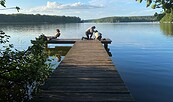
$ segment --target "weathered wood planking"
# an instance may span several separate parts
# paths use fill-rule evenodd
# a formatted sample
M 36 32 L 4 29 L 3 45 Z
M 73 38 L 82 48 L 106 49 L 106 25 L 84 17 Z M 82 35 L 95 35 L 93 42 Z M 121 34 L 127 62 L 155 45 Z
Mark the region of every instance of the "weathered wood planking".
M 35 102 L 104 102 L 134 102 L 134 100 L 129 91 L 125 85 L 118 72 L 112 62 L 106 51 L 103 47 L 101 43 L 99 41 L 91 40 L 86 40 L 82 41 L 77 41 L 67 54 L 56 70 L 54 71 L 48 79 L 45 84 L 42 88 L 40 94 L 34 97 L 32 101 Z
M 73 44 L 77 41 L 81 41 L 81 39 L 52 39 L 47 42 L 49 45 L 49 43 L 54 44 Z M 103 43 L 111 44 L 112 41 L 111 40 L 107 38 L 108 39 L 101 39 L 101 43 L 102 43 L 105 44 Z
M 81 39 L 52 39 L 48 41 L 47 40 L 47 44 L 73 44 L 77 41 L 81 41 Z M 106 38 L 107 39 L 104 38 L 103 40 L 102 38 L 100 42 L 103 44 L 104 44 L 104 48 L 109 52 L 108 48 L 108 44 L 111 44 L 112 41 L 110 39 Z

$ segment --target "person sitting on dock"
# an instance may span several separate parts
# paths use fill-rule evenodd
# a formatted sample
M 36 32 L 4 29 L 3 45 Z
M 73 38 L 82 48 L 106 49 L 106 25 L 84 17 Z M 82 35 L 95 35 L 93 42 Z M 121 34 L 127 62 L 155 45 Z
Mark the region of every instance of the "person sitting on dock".
M 101 40 L 102 36 L 102 34 L 96 30 L 95 33 L 95 40 Z
M 93 30 L 97 27 L 93 26 L 89 28 L 88 28 L 85 33 L 87 37 L 82 37 L 82 41 L 84 39 L 91 40 L 92 38 L 92 36 L 95 31 Z
M 55 36 L 46 36 L 47 38 L 47 40 L 55 39 L 61 36 L 59 35 L 61 34 L 59 29 L 56 29 L 56 31 Z

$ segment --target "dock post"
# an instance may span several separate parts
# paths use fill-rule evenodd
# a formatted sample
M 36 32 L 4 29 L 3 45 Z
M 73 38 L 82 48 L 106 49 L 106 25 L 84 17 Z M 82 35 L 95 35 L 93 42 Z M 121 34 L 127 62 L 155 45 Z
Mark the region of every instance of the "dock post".
M 104 47 L 107 52 L 108 50 L 108 44 L 106 43 L 104 43 Z

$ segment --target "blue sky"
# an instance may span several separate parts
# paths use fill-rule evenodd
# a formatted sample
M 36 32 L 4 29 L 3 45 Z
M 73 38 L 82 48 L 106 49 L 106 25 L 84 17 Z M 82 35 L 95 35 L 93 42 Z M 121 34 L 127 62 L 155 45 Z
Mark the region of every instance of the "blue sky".
M 155 9 L 155 10 L 150 7 L 146 8 L 146 6 L 145 2 L 141 3 L 141 4 L 135 1 L 137 0 L 6 0 L 6 4 L 7 8 L 10 7 L 19 6 L 21 9 L 19 13 L 32 14 L 40 14 L 53 15 L 64 16 L 62 15 L 69 16 L 76 16 L 81 18 L 82 19 L 90 19 L 107 17 L 114 16 L 137 16 L 152 15 L 156 12 L 160 13 L 161 10 Z M 3 10 L 2 11 L 3 7 L 0 7 L 0 14 L 8 14 L 17 13 L 16 10 L 12 9 L 14 10 L 9 9 L 7 10 Z

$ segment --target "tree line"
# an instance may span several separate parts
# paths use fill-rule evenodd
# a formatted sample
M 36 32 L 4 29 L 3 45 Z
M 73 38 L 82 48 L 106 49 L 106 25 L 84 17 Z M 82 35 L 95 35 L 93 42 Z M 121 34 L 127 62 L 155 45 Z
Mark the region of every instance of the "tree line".
M 0 14 L 0 22 L 11 23 L 19 22 L 28 23 L 26 22 L 30 23 L 34 22 L 35 23 L 80 23 L 81 21 L 82 20 L 78 17 L 62 16 L 55 16 L 45 15 L 35 14 L 37 15 L 31 14 Z
M 107 17 L 98 19 L 84 20 L 84 22 L 92 22 L 101 23 L 106 22 L 110 23 L 123 22 L 155 22 L 160 21 L 160 20 L 163 16 L 163 14 L 157 14 L 154 16 L 136 16 L 122 17 L 117 17 L 119 16 L 115 17 Z

